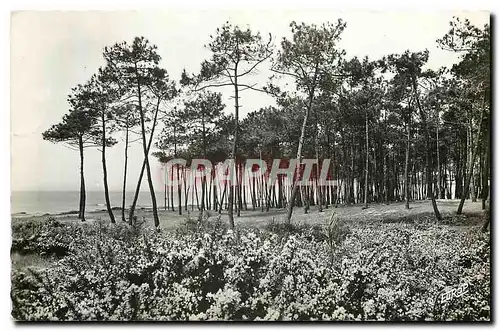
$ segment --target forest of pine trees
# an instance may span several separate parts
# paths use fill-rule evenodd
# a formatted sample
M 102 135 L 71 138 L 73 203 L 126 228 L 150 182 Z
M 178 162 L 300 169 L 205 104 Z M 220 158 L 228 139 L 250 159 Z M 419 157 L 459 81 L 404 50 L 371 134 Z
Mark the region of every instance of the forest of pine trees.
M 186 210 L 228 212 L 231 228 L 235 223 L 235 216 L 250 210 L 268 211 L 272 208 L 287 208 L 286 219 L 290 221 L 294 207 L 301 208 L 307 213 L 312 205 L 320 211 L 341 204 L 363 203 L 366 208 L 375 203 L 405 202 L 408 209 L 413 201 L 429 199 L 437 218 L 441 218 L 435 199 L 462 199 L 457 212 L 461 213 L 465 199 L 482 200 L 483 209 L 487 208 L 490 190 L 491 62 L 490 26 L 476 27 L 466 20 L 453 19 L 450 23 L 450 31 L 436 42 L 439 47 L 460 56 L 458 63 L 435 70 L 427 69 L 429 52 L 425 50 L 387 55 L 380 59 L 348 58 L 338 44 L 347 25 L 342 20 L 317 26 L 291 22 L 292 37 L 280 40 L 226 23 L 207 39 L 207 47 L 212 56 L 202 60 L 199 72 L 184 72 L 177 82 L 164 68 L 156 46 L 143 37 L 105 47 L 103 54 L 106 64 L 86 82 L 74 88 L 68 98 L 70 109 L 63 119 L 44 133 L 42 138 L 54 142 L 63 142 L 80 151 L 80 219 L 85 220 L 84 152 L 89 146 L 98 148 L 102 156 L 104 197 L 111 222 L 118 218 L 128 222 L 133 220 L 141 184 L 145 178 L 151 196 L 152 216 L 155 226 L 159 226 L 158 210 L 163 207 L 182 214 Z M 322 167 L 313 167 L 311 186 L 301 186 L 280 174 L 274 184 L 269 187 L 265 176 L 247 179 L 245 165 L 246 159 L 263 159 L 270 168 L 274 161 L 281 160 L 281 167 L 287 167 L 290 159 L 315 159 L 320 166 L 325 158 L 330 160 L 327 177 L 337 185 L 321 185 L 318 180 Z M 115 215 L 109 199 L 107 176 L 106 150 L 115 146 L 118 132 L 125 136 L 123 169 L 112 169 L 123 172 L 123 201 L 120 215 Z M 180 184 L 175 187 L 168 187 L 154 181 L 151 169 L 156 158 L 162 165 L 175 158 L 188 160 L 187 164 L 170 173 Z M 239 111 L 246 89 L 273 96 L 275 103 L 242 116 Z M 207 180 L 188 181 L 192 159 L 207 159 L 215 166 Z M 230 158 L 239 180 L 235 186 L 221 184 L 214 180 L 217 168 Z M 142 146 L 142 164 L 141 174 L 127 174 L 128 146 L 134 142 Z M 126 181 L 137 182 L 132 206 L 125 206 Z M 271 74 L 267 81 L 255 81 L 253 73 L 267 69 Z M 220 88 L 231 88 L 232 98 L 224 101 Z M 157 201 L 157 191 L 164 191 L 165 201 Z

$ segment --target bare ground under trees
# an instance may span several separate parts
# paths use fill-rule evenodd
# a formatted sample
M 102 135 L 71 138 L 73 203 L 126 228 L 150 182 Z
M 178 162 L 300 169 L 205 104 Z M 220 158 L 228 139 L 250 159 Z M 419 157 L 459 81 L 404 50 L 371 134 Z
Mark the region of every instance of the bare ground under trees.
M 303 210 L 299 210 L 292 216 L 292 223 L 302 223 L 312 225 L 318 224 L 322 225 L 329 220 L 333 211 L 339 220 L 352 221 L 395 221 L 421 217 L 428 215 L 432 217 L 433 210 L 430 200 L 410 202 L 410 209 L 405 209 L 405 202 L 396 202 L 388 204 L 370 204 L 370 208 L 363 209 L 364 204 L 346 205 L 340 205 L 336 208 L 330 207 L 318 213 L 318 206 L 312 206 L 308 214 L 303 213 Z M 264 228 L 271 220 L 281 221 L 286 212 L 286 208 L 272 209 L 268 212 L 254 211 L 244 211 L 240 217 L 235 217 L 235 226 Z M 199 213 L 197 209 L 181 215 L 172 211 L 159 210 L 160 228 L 167 231 L 174 230 L 185 222 L 188 217 L 196 219 Z M 455 214 L 460 201 L 459 199 L 447 200 L 441 199 L 436 202 L 444 218 Z M 479 220 L 483 218 L 483 214 L 480 201 L 474 202 L 467 200 L 464 206 L 464 212 L 465 216 Z M 146 220 L 146 226 L 153 226 L 153 220 L 151 216 L 151 209 L 138 209 L 136 213 L 139 220 Z M 87 222 L 100 219 L 105 221 L 109 220 L 107 212 L 103 210 L 88 213 Z M 50 215 L 59 220 L 66 221 L 80 222 L 77 214 L 60 214 L 56 215 Z M 12 220 L 46 220 L 49 215 L 39 216 L 21 215 L 15 215 Z M 229 223 L 227 210 L 222 210 L 221 221 L 225 223 Z M 213 211 L 208 211 L 207 215 L 209 219 L 216 219 L 220 214 Z

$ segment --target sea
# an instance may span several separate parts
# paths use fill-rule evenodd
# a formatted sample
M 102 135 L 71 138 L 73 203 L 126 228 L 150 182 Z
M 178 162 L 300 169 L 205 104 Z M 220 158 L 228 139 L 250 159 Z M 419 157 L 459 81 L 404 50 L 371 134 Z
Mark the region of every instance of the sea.
M 79 207 L 79 191 L 13 191 L 11 194 L 11 214 L 23 214 L 36 215 L 48 213 L 53 214 L 74 211 L 78 211 Z M 86 211 L 97 211 L 106 209 L 104 194 L 102 191 L 87 191 L 86 196 Z M 137 208 L 145 208 L 152 207 L 150 191 L 140 192 L 137 204 Z M 122 192 L 116 191 L 109 191 L 111 207 L 121 207 L 122 201 Z M 156 192 L 156 197 L 158 208 L 163 207 L 165 199 L 164 192 Z M 126 192 L 126 207 L 128 208 L 132 203 L 134 192 Z M 178 202 L 174 200 L 175 205 Z

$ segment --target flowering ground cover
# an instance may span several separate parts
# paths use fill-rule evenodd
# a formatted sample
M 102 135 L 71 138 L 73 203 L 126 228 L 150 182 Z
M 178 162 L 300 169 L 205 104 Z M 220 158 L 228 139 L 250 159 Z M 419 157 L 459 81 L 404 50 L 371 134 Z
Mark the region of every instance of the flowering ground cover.
M 267 320 L 404 321 L 488 321 L 490 317 L 490 235 L 481 231 L 481 224 L 460 226 L 463 220 L 448 216 L 445 223 L 436 223 L 430 215 L 412 218 L 383 220 L 343 221 L 332 217 L 328 222 L 311 226 L 304 223 L 287 225 L 276 221 L 268 222 L 264 228 L 239 228 L 234 232 L 225 228 L 225 223 L 216 218 L 206 219 L 201 222 L 187 220 L 174 231 L 156 232 L 139 226 L 113 225 L 102 222 L 68 223 L 52 219 L 45 222 L 19 222 L 13 224 L 13 254 L 40 256 L 48 261 L 45 265 L 14 267 L 12 273 L 12 316 L 18 320 Z M 467 293 L 444 301 L 441 293 L 467 283 Z

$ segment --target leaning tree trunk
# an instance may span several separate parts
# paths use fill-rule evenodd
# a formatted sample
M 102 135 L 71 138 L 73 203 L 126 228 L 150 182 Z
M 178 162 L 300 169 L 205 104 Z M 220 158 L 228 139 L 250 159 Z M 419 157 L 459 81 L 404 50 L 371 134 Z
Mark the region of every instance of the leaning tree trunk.
M 101 116 L 102 124 L 102 150 L 101 154 L 102 158 L 103 176 L 104 188 L 105 200 L 108 214 L 109 214 L 110 219 L 111 223 L 115 223 L 115 219 L 111 206 L 109 195 L 109 191 L 107 177 L 106 154 L 105 156 L 106 146 L 106 138 L 105 113 L 103 109 L 102 111 L 102 118 Z
M 307 107 L 306 111 L 302 125 L 297 152 L 297 158 L 299 167 L 302 160 L 302 150 L 305 134 L 307 123 L 310 113 L 312 106 L 313 96 L 312 92 L 309 97 L 309 103 Z M 289 201 L 287 206 L 287 210 L 286 221 L 290 224 L 293 211 L 295 197 L 297 193 L 298 185 L 298 181 L 295 177 L 295 170 L 292 178 L 293 184 Z
M 159 220 L 157 210 L 156 201 L 156 197 L 154 193 L 154 188 L 152 184 L 148 155 L 150 150 L 153 139 L 154 130 L 156 125 L 159 108 L 159 100 L 156 108 L 149 140 L 146 147 L 144 115 L 142 111 L 142 107 L 140 90 L 140 86 L 138 83 L 139 89 L 139 98 L 140 110 L 141 128 L 143 151 L 145 156 L 143 162 L 134 197 L 129 213 L 129 222 L 132 222 L 135 211 L 136 206 L 138 199 L 143 176 L 144 174 L 144 170 L 147 169 L 149 189 L 152 197 L 153 211 L 155 227 L 159 226 Z
M 80 166 L 80 198 L 79 217 L 83 223 L 84 220 L 85 222 L 85 215 L 86 197 L 86 193 L 84 175 L 84 151 L 83 140 L 81 136 L 79 138 Z
M 148 184 L 151 196 L 152 201 L 153 209 L 154 224 L 156 228 L 159 228 L 160 223 L 159 222 L 159 218 L 158 214 L 156 198 L 153 184 L 152 179 L 151 170 L 149 162 L 149 156 L 148 158 L 149 149 L 147 148 L 145 139 L 146 139 L 145 133 L 143 133 L 143 149 L 144 153 Z M 144 119 L 143 115 L 142 115 L 141 124 L 144 130 Z M 155 115 L 155 119 L 156 121 L 156 117 Z
M 224 185 L 224 189 L 222 193 L 218 210 L 218 213 L 221 214 L 222 212 L 223 205 L 226 197 L 227 185 L 227 181 L 225 181 Z
M 194 184 L 194 190 L 196 198 L 197 209 L 200 210 L 201 210 L 199 202 L 199 196 L 198 194 L 197 181 L 195 177 Z

